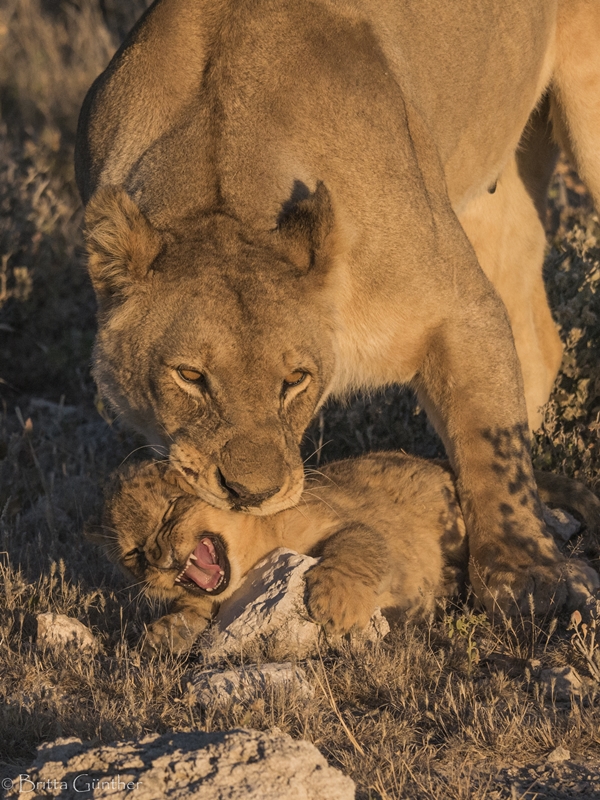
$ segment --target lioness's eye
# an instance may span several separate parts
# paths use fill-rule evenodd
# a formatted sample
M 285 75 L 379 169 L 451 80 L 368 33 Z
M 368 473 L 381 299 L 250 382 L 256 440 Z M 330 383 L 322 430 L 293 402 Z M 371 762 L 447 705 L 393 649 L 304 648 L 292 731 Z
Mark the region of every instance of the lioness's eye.
M 135 557 L 141 553 L 141 549 L 136 547 L 123 555 L 123 559 L 130 559 Z
M 179 367 L 177 371 L 180 378 L 187 382 L 194 383 L 203 383 L 204 379 L 203 373 L 197 370 L 189 368 L 183 367 Z
M 309 374 L 301 370 L 296 370 L 286 375 L 283 381 L 283 387 L 284 391 L 292 387 L 297 386 L 304 382 Z

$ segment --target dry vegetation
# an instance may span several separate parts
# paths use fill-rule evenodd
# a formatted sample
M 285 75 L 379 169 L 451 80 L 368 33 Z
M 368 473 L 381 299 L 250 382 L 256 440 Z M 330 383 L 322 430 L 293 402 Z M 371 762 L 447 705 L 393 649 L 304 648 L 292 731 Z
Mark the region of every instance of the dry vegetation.
M 120 37 L 144 6 L 143 0 L 0 0 L 0 494 L 0 778 L 26 765 L 39 742 L 71 735 L 108 741 L 155 731 L 275 726 L 312 741 L 358 783 L 360 798 L 490 798 L 600 796 L 599 651 L 586 658 L 571 637 L 567 619 L 491 627 L 484 617 L 467 608 L 449 608 L 440 620 L 395 631 L 390 640 L 375 649 L 347 650 L 311 664 L 316 697 L 308 706 L 298 697 L 277 692 L 242 706 L 199 711 L 187 689 L 186 674 L 203 659 L 200 651 L 187 659 L 144 659 L 135 647 L 146 621 L 155 613 L 133 589 L 126 589 L 101 556 L 81 539 L 83 520 L 97 509 L 105 475 L 143 444 L 108 420 L 88 374 L 94 327 L 94 303 L 81 254 L 81 212 L 73 181 L 72 147 L 78 107 L 88 85 L 107 62 Z M 553 184 L 550 226 L 555 241 L 546 262 L 550 299 L 567 347 L 564 365 L 548 409 L 546 427 L 534 445 L 537 466 L 567 473 L 597 487 L 600 414 L 600 229 L 575 179 L 564 164 Z M 306 439 L 307 456 L 321 444 L 320 458 L 329 459 L 377 448 L 397 447 L 431 457 L 441 447 L 410 395 L 392 390 L 382 395 L 328 408 Z M 103 645 L 97 654 L 58 654 L 36 647 L 34 614 L 48 610 L 71 615 L 90 625 Z M 571 704 L 541 694 L 530 659 L 546 667 L 572 665 L 584 679 L 582 696 Z M 545 757 L 560 744 L 571 751 L 572 760 L 557 768 L 545 764 Z

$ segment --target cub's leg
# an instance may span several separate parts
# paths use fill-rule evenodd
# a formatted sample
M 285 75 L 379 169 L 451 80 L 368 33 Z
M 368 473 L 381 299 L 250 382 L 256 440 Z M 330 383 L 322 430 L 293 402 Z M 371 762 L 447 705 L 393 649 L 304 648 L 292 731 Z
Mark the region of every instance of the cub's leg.
M 335 533 L 313 551 L 311 555 L 322 556 L 322 560 L 307 572 L 306 578 L 308 610 L 314 620 L 324 626 L 326 631 L 338 635 L 346 633 L 353 629 L 362 629 L 366 627 L 377 605 L 382 585 L 389 581 L 390 560 L 386 541 L 375 531 L 358 523 L 348 525 Z
M 529 424 L 532 430 L 538 429 L 542 421 L 540 409 L 548 400 L 562 357 L 562 344 L 548 305 L 542 274 L 546 237 L 541 217 L 545 209 L 545 199 L 558 148 L 552 143 L 546 102 L 543 108 L 534 114 L 523 137 L 522 146 L 517 157 L 513 157 L 499 178 L 494 193 L 486 193 L 470 202 L 459 219 L 476 252 L 479 263 L 499 294 L 507 310 L 522 371 Z
M 600 210 L 600 3 L 596 0 L 560 0 L 557 20 L 556 55 L 553 77 L 553 93 L 552 118 L 556 136 L 561 144 L 574 160 L 579 173 L 592 195 L 596 208 Z
M 148 628 L 144 645 L 144 651 L 149 654 L 162 650 L 178 653 L 184 652 L 190 649 L 199 635 L 207 628 L 213 615 L 213 602 L 208 600 L 205 604 L 198 602 L 192 605 L 181 601 L 175 601 L 169 609 L 169 613 L 151 624 Z

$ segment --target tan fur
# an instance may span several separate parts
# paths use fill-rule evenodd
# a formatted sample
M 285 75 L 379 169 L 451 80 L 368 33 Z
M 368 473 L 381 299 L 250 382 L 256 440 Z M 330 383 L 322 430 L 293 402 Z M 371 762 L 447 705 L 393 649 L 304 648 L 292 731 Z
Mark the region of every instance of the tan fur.
M 560 142 L 573 155 L 578 169 L 593 196 L 596 207 L 600 208 L 600 166 L 598 138 L 600 129 L 600 9 L 597 0 L 562 0 L 559 4 L 557 38 L 557 54 L 553 78 L 553 86 L 556 103 L 554 118 Z
M 165 646 L 184 650 L 204 630 L 220 604 L 234 593 L 248 571 L 271 551 L 283 547 L 322 558 L 307 574 L 307 604 L 312 617 L 332 633 L 341 634 L 366 627 L 375 608 L 382 607 L 388 616 L 415 615 L 432 610 L 436 597 L 458 597 L 463 590 L 468 566 L 468 546 L 452 473 L 445 464 L 391 452 L 378 453 L 326 465 L 317 473 L 311 473 L 300 505 L 269 517 L 257 517 L 213 508 L 190 494 L 189 487 L 175 470 L 161 462 L 131 466 L 118 472 L 106 497 L 102 526 L 87 532 L 132 579 L 143 584 L 149 596 L 172 601 L 169 613 L 151 625 L 147 638 L 149 648 Z M 175 581 L 198 541 L 209 533 L 217 534 L 225 544 L 230 569 L 227 587 L 216 596 L 192 594 Z M 571 507 L 587 524 L 586 554 L 597 556 L 600 525 L 600 501 L 582 485 L 568 478 L 537 472 L 536 476 L 546 504 Z M 587 570 L 588 580 L 596 587 L 599 582 L 592 569 Z
M 542 274 L 542 266 L 546 244 L 545 232 L 531 196 L 527 191 L 519 174 L 516 158 L 512 158 L 500 176 L 494 194 L 486 193 L 470 203 L 460 217 L 461 223 L 474 247 L 483 270 L 494 285 L 504 303 L 509 317 L 523 376 L 530 428 L 538 429 L 542 421 L 541 407 L 547 402 L 562 359 L 562 344 L 548 306 Z
M 599 3 L 578 0 L 469 0 L 459 3 L 426 0 L 157 0 L 87 95 L 79 124 L 76 171 L 87 214 L 90 271 L 101 307 L 94 372 L 101 391 L 123 415 L 163 448 L 199 496 L 215 507 L 265 515 L 290 507 L 300 498 L 303 474 L 298 445 L 310 418 L 329 395 L 411 381 L 443 439 L 453 466 L 471 543 L 473 584 L 486 603 L 527 610 L 531 592 L 540 613 L 566 599 L 563 563 L 543 524 L 528 449 L 528 425 L 537 426 L 561 355 L 541 280 L 542 231 L 536 215 L 549 169 L 515 151 L 537 148 L 524 130 L 549 91 L 555 128 L 561 124 L 593 192 L 600 172 L 597 117 L 600 69 L 593 33 L 600 23 Z M 194 386 L 181 380 L 180 367 L 203 374 Z M 288 387 L 285 375 L 306 373 L 305 381 Z

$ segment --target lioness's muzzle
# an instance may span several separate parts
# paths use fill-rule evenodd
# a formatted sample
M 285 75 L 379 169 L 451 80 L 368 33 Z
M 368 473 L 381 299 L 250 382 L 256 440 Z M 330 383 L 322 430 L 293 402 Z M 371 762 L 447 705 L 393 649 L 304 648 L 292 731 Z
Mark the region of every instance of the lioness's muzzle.
M 257 506 L 269 498 L 275 495 L 282 487 L 276 486 L 261 492 L 255 492 L 238 482 L 234 481 L 228 481 L 222 471 L 218 468 L 217 472 L 219 481 L 221 486 L 228 494 L 230 499 L 235 505 L 246 506 Z
M 258 506 L 281 491 L 288 479 L 289 469 L 282 454 L 274 444 L 273 439 L 266 441 L 249 441 L 248 437 L 234 436 L 223 448 L 221 452 L 220 464 L 217 469 L 217 475 L 221 486 L 227 493 L 230 500 L 235 506 L 250 507 Z

